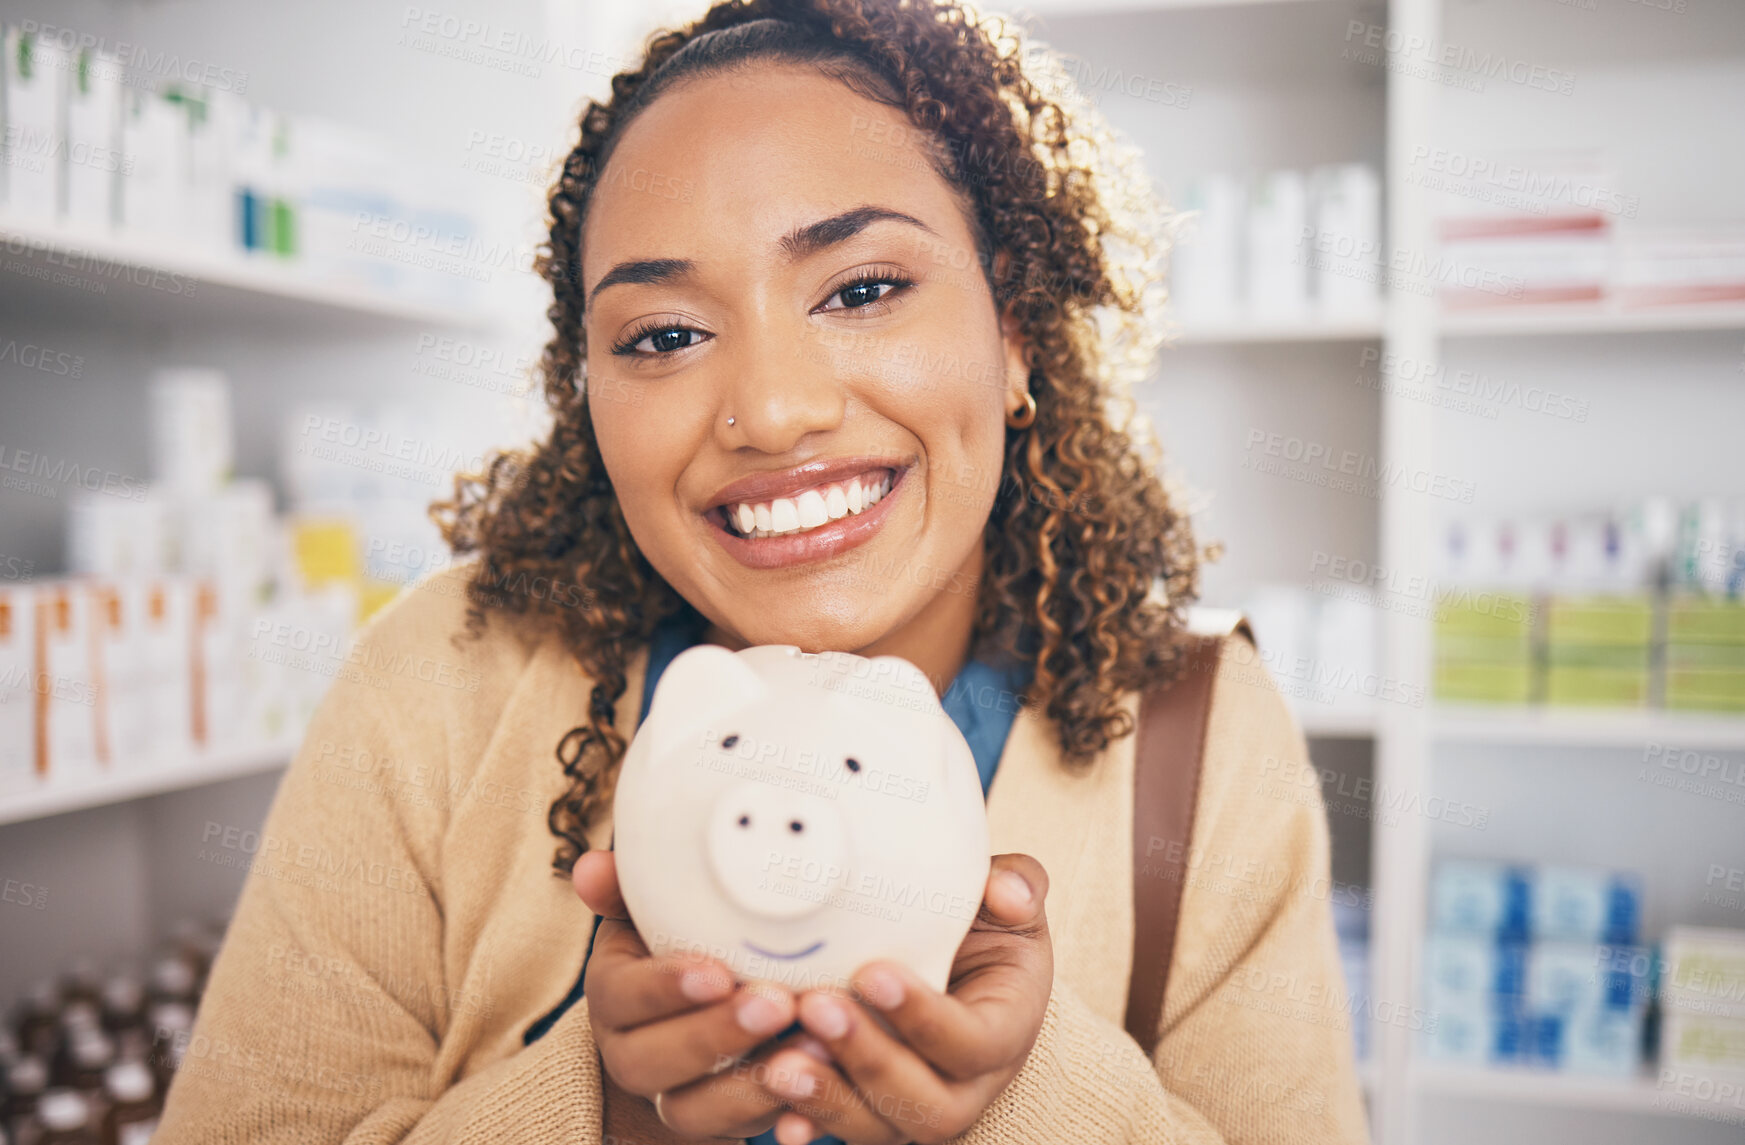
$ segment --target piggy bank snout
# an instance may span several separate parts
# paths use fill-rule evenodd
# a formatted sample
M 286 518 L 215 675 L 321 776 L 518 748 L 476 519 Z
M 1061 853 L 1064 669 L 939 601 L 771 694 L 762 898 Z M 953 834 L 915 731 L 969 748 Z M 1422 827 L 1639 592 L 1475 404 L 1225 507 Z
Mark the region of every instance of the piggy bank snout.
M 836 809 L 826 803 L 758 782 L 745 782 L 725 791 L 712 806 L 707 825 L 707 855 L 720 887 L 730 900 L 748 913 L 766 919 L 795 919 L 812 913 L 823 907 L 846 876 L 848 847 L 843 823 Z

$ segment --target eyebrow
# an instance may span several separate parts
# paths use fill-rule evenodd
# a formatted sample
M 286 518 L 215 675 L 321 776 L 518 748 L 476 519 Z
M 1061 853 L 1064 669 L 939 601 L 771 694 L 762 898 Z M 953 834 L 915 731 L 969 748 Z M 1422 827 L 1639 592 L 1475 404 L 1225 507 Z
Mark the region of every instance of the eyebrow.
M 801 226 L 783 236 L 779 243 L 789 262 L 798 261 L 846 241 L 876 222 L 900 222 L 937 236 L 937 232 L 916 217 L 892 209 L 868 205 L 851 209 L 825 219 Z M 658 284 L 682 277 L 695 269 L 695 263 L 689 259 L 663 258 L 620 262 L 612 267 L 587 295 L 586 306 L 591 307 L 601 291 L 610 286 L 624 284 Z

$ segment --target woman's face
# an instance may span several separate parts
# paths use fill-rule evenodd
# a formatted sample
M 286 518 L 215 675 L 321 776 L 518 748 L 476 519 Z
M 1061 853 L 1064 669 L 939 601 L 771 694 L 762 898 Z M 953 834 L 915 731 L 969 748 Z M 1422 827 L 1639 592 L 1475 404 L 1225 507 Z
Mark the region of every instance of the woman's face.
M 911 647 L 926 631 L 966 642 L 980 575 L 984 529 L 1001 476 L 1005 412 L 1021 405 L 1025 379 L 1020 339 L 997 315 L 959 197 L 937 173 L 907 117 L 807 68 L 761 66 L 683 82 L 657 99 L 628 127 L 599 179 L 582 237 L 589 404 L 602 454 L 635 541 L 659 573 L 719 628 L 745 642 L 876 652 Z

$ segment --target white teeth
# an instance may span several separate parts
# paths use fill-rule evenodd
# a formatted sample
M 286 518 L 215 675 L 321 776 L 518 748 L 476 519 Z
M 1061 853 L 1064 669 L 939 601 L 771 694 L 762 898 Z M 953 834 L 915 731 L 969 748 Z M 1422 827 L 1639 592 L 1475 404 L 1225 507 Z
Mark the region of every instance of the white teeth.
M 799 528 L 814 528 L 827 522 L 830 518 L 824 497 L 815 489 L 810 489 L 803 492 L 796 500 L 796 506 Z
M 781 535 L 813 529 L 851 514 L 860 514 L 880 502 L 892 486 L 892 477 L 888 474 L 876 480 L 869 475 L 806 490 L 792 497 L 775 499 L 761 503 L 741 503 L 725 507 L 727 522 L 743 536 L 755 538 Z

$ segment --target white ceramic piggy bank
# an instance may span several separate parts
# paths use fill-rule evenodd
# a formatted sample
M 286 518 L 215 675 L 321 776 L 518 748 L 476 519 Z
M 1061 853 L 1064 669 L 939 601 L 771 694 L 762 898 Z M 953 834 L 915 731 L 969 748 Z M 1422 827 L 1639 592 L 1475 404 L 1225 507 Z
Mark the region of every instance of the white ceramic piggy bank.
M 979 910 L 991 863 L 985 804 L 972 753 L 921 670 L 897 657 L 864 658 L 846 653 L 806 654 L 791 646 L 759 646 L 736 652 L 701 644 L 677 656 L 661 676 L 648 717 L 628 749 L 615 795 L 615 848 L 621 891 L 639 932 L 653 954 L 699 950 L 721 959 L 744 979 L 778 982 L 790 989 L 848 989 L 853 973 L 869 960 L 887 958 L 908 966 L 935 989 L 944 990 L 955 954 Z

